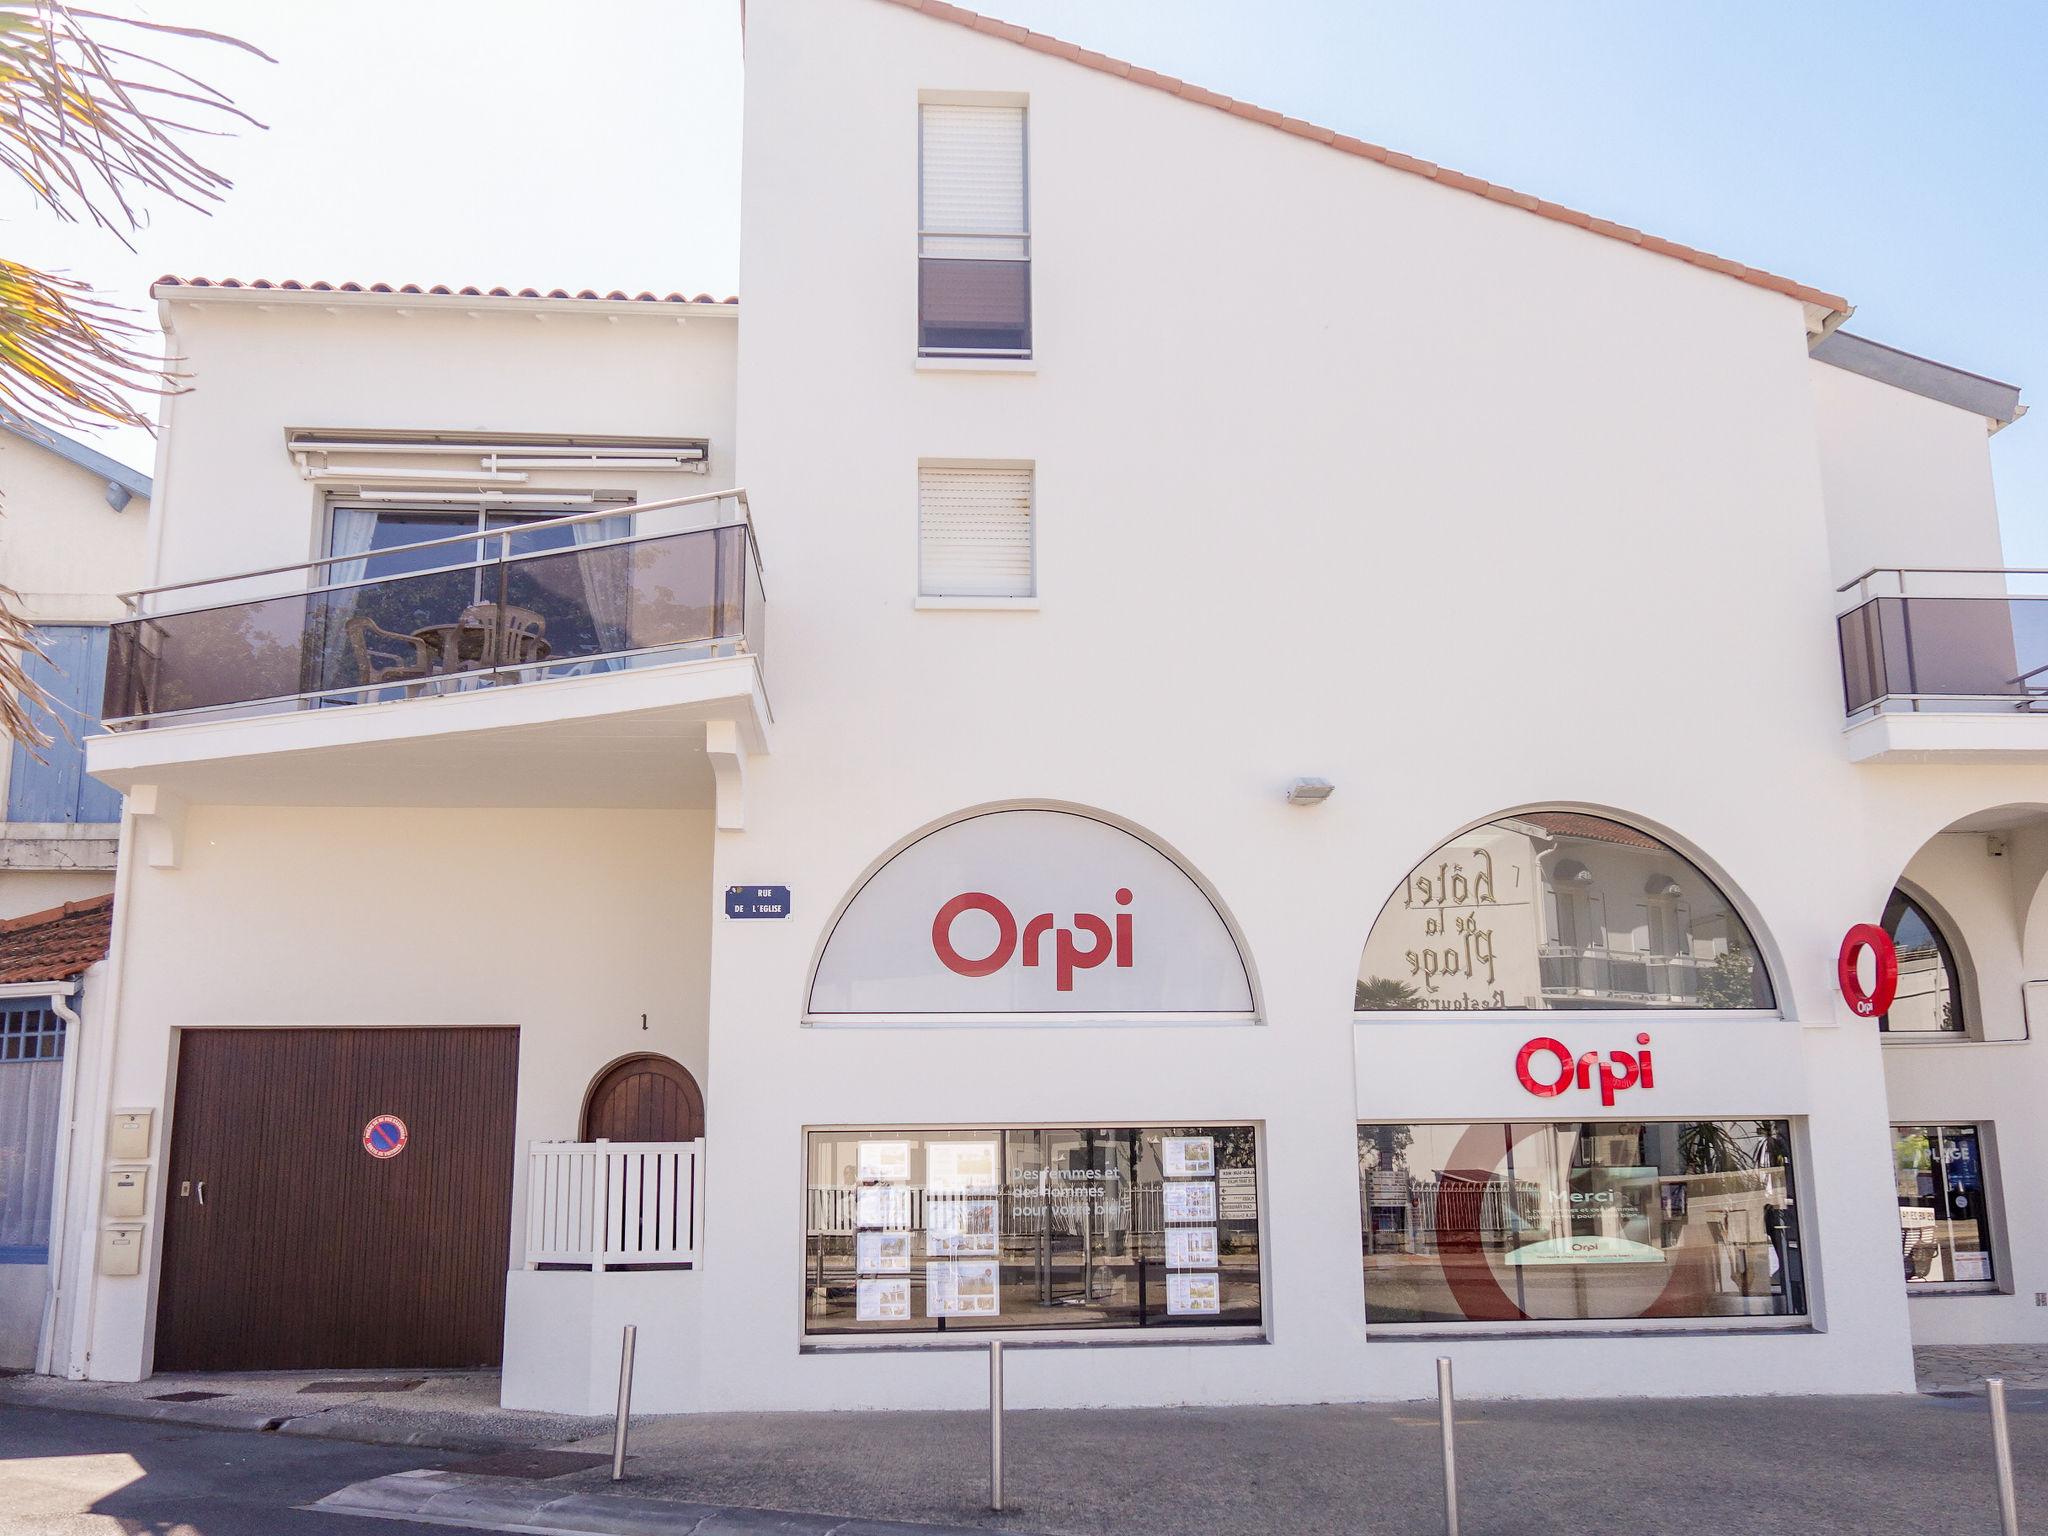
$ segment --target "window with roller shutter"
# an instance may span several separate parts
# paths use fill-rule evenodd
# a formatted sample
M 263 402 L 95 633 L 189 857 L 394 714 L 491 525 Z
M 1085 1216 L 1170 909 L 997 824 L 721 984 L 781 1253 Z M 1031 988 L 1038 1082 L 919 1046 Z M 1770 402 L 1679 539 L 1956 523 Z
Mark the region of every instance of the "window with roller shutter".
M 1029 466 L 1001 465 L 926 464 L 919 469 L 920 595 L 928 597 L 973 597 L 1022 598 L 1035 596 L 1033 505 L 1033 472 Z
M 1031 356 L 1030 247 L 1026 185 L 1026 115 L 1023 106 L 971 105 L 926 102 L 920 107 L 919 348 L 922 356 Z

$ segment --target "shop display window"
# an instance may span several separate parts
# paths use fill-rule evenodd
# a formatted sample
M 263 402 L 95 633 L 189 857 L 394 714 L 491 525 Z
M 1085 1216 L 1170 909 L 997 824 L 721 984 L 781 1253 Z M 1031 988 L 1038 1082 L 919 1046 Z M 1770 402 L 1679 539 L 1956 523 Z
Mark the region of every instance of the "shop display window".
M 1752 934 L 1727 897 L 1696 865 L 1649 833 L 1598 816 L 1567 811 L 1527 811 L 1484 824 L 1438 848 L 1409 874 L 1381 910 L 1361 958 L 1353 1004 L 1357 1013 L 1436 1011 L 1613 1009 L 1749 1010 L 1775 1007 L 1772 987 Z
M 1256 1130 L 1247 1124 L 1167 1128 L 877 1128 L 808 1131 L 804 1289 L 807 1334 L 877 1335 L 1006 1330 L 1256 1328 L 1263 1322 Z
M 1367 1318 L 1373 1324 L 1759 1318 L 1802 1315 L 1807 1301 L 1786 1120 L 1685 1122 L 1366 1124 L 1357 1130 Z
M 1975 1125 L 1898 1125 L 1893 1127 L 1895 1178 L 1905 1279 L 1909 1290 L 1956 1284 L 1996 1285 L 1982 1138 Z

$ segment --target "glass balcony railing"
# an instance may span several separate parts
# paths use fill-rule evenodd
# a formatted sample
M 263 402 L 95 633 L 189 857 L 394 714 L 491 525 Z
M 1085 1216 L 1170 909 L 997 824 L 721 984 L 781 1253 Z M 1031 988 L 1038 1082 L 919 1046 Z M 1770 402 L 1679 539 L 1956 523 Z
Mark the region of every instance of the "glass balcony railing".
M 1846 709 L 1851 718 L 1894 712 L 2048 712 L 2048 596 L 2014 589 L 2048 578 L 2048 572 L 2028 570 L 1875 570 L 1840 589 L 1864 599 L 1837 617 Z M 1871 584 L 1897 585 L 1897 593 L 1870 595 Z M 1913 592 L 1913 586 L 1941 586 L 1940 592 Z
M 765 609 L 759 558 L 743 491 L 520 522 L 510 528 L 377 550 L 372 559 L 429 567 L 374 580 L 334 580 L 369 563 L 365 556 L 343 557 L 136 593 L 128 600 L 135 616 L 112 626 L 103 717 L 110 728 L 400 700 L 729 656 L 762 657 Z M 673 514 L 692 508 L 718 517 L 710 526 L 610 537 L 648 514 Z M 211 593 L 237 599 L 161 612 L 158 605 Z

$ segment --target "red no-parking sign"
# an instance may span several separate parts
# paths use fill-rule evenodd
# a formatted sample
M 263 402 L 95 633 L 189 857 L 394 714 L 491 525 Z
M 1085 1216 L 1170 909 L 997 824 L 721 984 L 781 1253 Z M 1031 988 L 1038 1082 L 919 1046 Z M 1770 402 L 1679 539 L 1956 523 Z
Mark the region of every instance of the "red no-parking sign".
M 409 1138 L 408 1128 L 399 1117 L 389 1114 L 379 1114 L 370 1120 L 365 1127 L 362 1136 L 363 1147 L 372 1157 L 382 1160 L 394 1157 L 404 1150 Z

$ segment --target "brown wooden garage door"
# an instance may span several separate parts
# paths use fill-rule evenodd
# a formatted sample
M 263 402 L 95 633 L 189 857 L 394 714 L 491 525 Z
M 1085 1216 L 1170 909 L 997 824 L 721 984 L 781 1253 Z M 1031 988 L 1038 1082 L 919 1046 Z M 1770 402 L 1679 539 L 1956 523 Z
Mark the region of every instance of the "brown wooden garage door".
M 185 1030 L 181 1036 L 168 1165 L 155 1361 L 158 1370 L 485 1366 L 500 1362 L 513 1170 L 518 1031 L 510 1029 Z M 398 1117 L 408 1131 L 403 1150 L 382 1159 L 365 1150 L 365 1128 L 383 1114 Z

